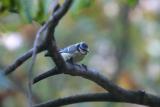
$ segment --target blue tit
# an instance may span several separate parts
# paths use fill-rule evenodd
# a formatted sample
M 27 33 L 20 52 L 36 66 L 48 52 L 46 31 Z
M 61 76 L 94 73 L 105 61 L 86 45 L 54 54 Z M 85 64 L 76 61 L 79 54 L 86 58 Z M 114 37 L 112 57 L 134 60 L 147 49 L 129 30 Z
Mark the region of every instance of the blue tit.
M 67 61 L 72 62 L 72 63 L 81 61 L 89 51 L 88 45 L 84 42 L 79 42 L 81 43 L 75 43 L 77 44 L 70 45 L 60 50 L 59 52 L 65 61 Z M 50 56 L 48 53 L 44 56 Z

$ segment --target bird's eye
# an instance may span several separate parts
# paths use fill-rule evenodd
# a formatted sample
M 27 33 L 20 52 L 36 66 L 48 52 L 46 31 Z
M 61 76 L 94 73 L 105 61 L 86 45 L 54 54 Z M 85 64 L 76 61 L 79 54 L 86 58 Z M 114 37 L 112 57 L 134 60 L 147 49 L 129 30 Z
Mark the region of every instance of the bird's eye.
M 83 42 L 82 47 L 86 49 L 87 47 L 88 49 L 88 46 L 85 42 L 84 44 Z

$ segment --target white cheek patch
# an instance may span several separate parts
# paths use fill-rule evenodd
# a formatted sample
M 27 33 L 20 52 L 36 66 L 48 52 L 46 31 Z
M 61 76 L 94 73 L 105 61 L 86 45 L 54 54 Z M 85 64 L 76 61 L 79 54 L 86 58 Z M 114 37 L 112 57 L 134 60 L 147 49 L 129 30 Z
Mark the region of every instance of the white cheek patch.
M 88 52 L 81 49 L 80 50 L 81 55 L 82 54 L 86 54 Z

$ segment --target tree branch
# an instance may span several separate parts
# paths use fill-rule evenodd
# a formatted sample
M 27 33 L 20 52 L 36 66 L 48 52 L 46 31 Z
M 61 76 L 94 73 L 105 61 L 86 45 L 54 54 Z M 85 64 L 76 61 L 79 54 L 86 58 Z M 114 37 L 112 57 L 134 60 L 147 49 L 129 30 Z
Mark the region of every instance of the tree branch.
M 28 59 L 32 56 L 33 50 L 34 49 L 31 49 L 28 51 L 18 58 L 17 58 L 15 62 L 8 66 L 6 66 L 8 67 L 3 70 L 5 75 L 8 75 L 18 68 L 20 66 Z M 39 53 L 45 50 L 45 47 L 43 46 L 39 46 L 37 49 L 37 53 Z
M 143 91 L 132 91 L 126 90 L 118 86 L 107 79 L 107 78 L 100 74 L 100 72 L 92 68 L 88 68 L 86 69 L 85 67 L 78 65 L 73 65 L 69 63 L 66 63 L 68 69 L 65 71 L 59 71 L 62 72 L 65 74 L 68 74 L 74 76 L 80 76 L 82 77 L 90 80 L 93 81 L 102 87 L 107 90 L 117 98 L 122 101 L 128 101 L 132 103 L 144 105 L 148 105 L 154 107 L 158 107 L 160 104 L 160 97 L 152 95 Z M 53 70 L 49 70 L 49 71 L 51 75 L 47 75 L 50 76 L 55 73 L 55 69 L 51 69 Z M 46 73 L 48 72 L 44 73 L 44 74 L 48 74 Z M 42 73 L 41 76 L 43 75 Z M 57 70 L 56 72 L 58 72 Z M 52 72 L 54 73 L 51 73 Z M 42 78 L 41 79 L 42 81 Z
M 29 70 L 28 75 L 29 80 L 28 83 L 28 101 L 29 107 L 32 107 L 32 102 L 33 104 L 32 99 L 32 87 L 33 79 L 32 81 L 33 71 L 33 67 L 36 60 L 37 47 L 40 45 L 44 44 L 48 44 L 47 43 L 46 39 L 47 40 L 45 37 L 47 36 L 47 37 L 49 36 L 47 35 L 48 33 L 46 35 L 45 35 L 45 31 L 49 29 L 50 19 L 49 20 L 49 21 L 42 26 L 38 31 L 36 35 L 36 36 L 33 47 L 33 51 L 31 63 L 28 72 Z M 58 1 L 59 0 L 57 0 L 52 3 L 56 6 L 53 7 L 53 10 L 56 10 L 57 9 Z M 41 37 L 45 38 L 43 39 L 45 40 L 41 40 Z M 43 32 L 44 34 L 44 35 L 42 34 Z
M 4 74 L 7 75 L 11 73 L 20 66 L 28 59 L 32 56 L 33 52 L 33 49 L 30 49 L 30 50 L 18 58 L 17 59 L 14 63 L 8 66 L 6 66 L 8 67 L 4 69 Z M 54 16 L 53 14 L 54 18 L 54 21 L 51 21 L 55 23 L 54 24 L 55 26 L 57 22 L 58 24 L 57 20 L 56 22 L 55 19 L 58 19 L 59 22 L 60 19 L 60 17 L 61 19 L 68 10 L 72 2 L 72 0 L 66 0 L 64 4 L 61 8 L 57 9 L 56 8 L 56 12 Z M 39 46 L 36 53 L 39 53 L 45 50 L 46 46 Z M 53 29 L 54 32 L 55 27 L 54 25 Z M 51 23 L 50 21 L 47 26 Z M 50 28 L 52 29 L 51 26 Z M 53 35 L 52 33 L 51 35 Z
M 114 94 L 121 97 L 125 97 L 125 94 L 128 93 L 128 94 L 126 95 L 130 95 L 129 92 L 131 91 L 125 90 L 123 89 L 110 81 L 104 76 L 100 74 L 100 72 L 92 68 L 87 68 L 87 69 L 83 66 L 77 64 L 75 65 L 69 64 L 71 63 L 66 63 L 67 67 L 68 68 L 63 71 L 59 71 L 61 70 L 56 71 L 55 69 L 50 70 L 44 73 L 45 76 L 47 73 L 50 74 L 48 73 L 49 71 L 51 75 L 47 75 L 50 76 L 53 74 L 55 73 L 53 72 L 61 72 L 65 74 L 68 74 L 74 76 L 80 76 L 89 80 L 93 81 L 99 85 L 113 94 Z M 48 76 L 44 77 L 47 78 L 47 77 Z M 37 78 L 38 77 L 34 78 L 37 79 Z M 43 75 L 42 73 L 41 76 Z M 52 72 L 54 73 L 51 73 Z
M 63 65 L 60 67 L 64 67 L 65 69 L 65 63 L 62 58 L 60 54 L 58 54 L 57 55 L 58 51 L 55 41 L 54 36 L 52 37 L 55 31 L 55 29 L 57 25 L 60 20 L 68 10 L 71 5 L 72 1 L 73 0 L 66 0 L 62 6 L 60 7 L 59 8 L 58 1 L 58 0 L 54 3 L 56 5 L 53 8 L 53 13 L 52 17 L 48 20 L 46 24 L 41 27 L 37 33 L 33 48 L 32 50 L 31 50 L 27 53 L 21 57 L 16 60 L 16 62 L 12 65 L 8 67 L 5 71 L 5 73 L 6 75 L 12 72 L 13 71 L 25 61 L 31 56 L 32 56 L 31 66 L 29 67 L 29 71 L 28 75 L 29 79 L 28 86 L 28 94 L 29 106 L 32 106 L 32 82 L 33 68 L 34 62 L 35 64 L 36 56 L 37 52 L 39 51 L 37 47 L 39 47 L 39 43 L 40 45 L 44 45 L 46 46 L 45 49 L 47 48 L 50 53 L 55 53 L 52 58 L 58 67 L 60 68 L 59 64 L 57 63 L 61 63 Z M 46 29 L 47 31 L 46 35 L 43 35 L 46 37 L 45 40 L 41 41 L 40 40 L 41 35 Z M 59 61 L 56 60 L 57 57 L 61 60 Z M 57 56 L 55 57 L 54 57 L 55 55 Z M 52 40 L 53 37 L 53 42 Z
M 42 80 L 51 76 L 61 74 L 63 72 L 58 71 L 57 68 L 54 68 L 50 70 L 40 75 L 39 75 L 33 79 L 33 84 L 34 84 L 40 81 L 41 80 Z
M 69 9 L 69 8 L 71 5 L 73 1 L 74 0 L 65 0 L 65 1 L 62 6 L 58 9 L 56 10 L 58 11 L 53 12 L 52 18 L 51 19 L 49 23 L 50 23 L 48 27 L 47 34 L 46 33 L 47 39 L 47 45 L 48 43 L 47 47 L 48 51 L 51 55 L 52 60 L 53 60 L 58 68 L 59 69 L 65 69 L 66 67 L 65 62 L 62 57 L 58 52 L 58 49 L 56 45 L 56 41 L 54 36 L 55 30 L 56 27 L 60 20 L 66 13 Z
M 47 29 L 45 46 L 39 47 L 38 47 L 37 51 L 34 51 L 36 53 L 38 53 L 46 49 L 47 49 L 50 54 L 53 61 L 56 65 L 56 68 L 53 69 L 41 75 L 34 79 L 34 83 L 35 83 L 45 78 L 50 76 L 55 75 L 62 73 L 74 76 L 80 76 L 87 79 L 92 81 L 104 88 L 106 90 L 110 92 L 105 94 L 107 95 L 94 94 L 94 96 L 90 94 L 86 95 L 84 95 L 74 96 L 62 99 L 56 100 L 51 102 L 45 103 L 39 105 L 48 104 L 48 106 L 51 106 L 50 104 L 54 104 L 52 106 L 55 106 L 59 104 L 63 105 L 86 101 L 98 101 L 98 97 L 103 101 L 109 101 L 122 102 L 126 102 L 144 105 L 148 105 L 154 107 L 159 107 L 160 105 L 160 97 L 156 96 L 146 93 L 143 91 L 134 91 L 126 90 L 122 88 L 108 80 L 105 76 L 101 75 L 100 72 L 92 68 L 88 68 L 84 66 L 79 65 L 75 65 L 68 63 L 65 62 L 62 57 L 58 52 L 58 49 L 56 45 L 56 41 L 54 36 L 55 30 L 56 27 L 60 20 L 66 13 L 71 5 L 73 0 L 65 0 L 65 1 L 62 6 L 55 9 L 51 17 L 47 23 L 46 24 L 46 29 Z M 30 58 L 33 53 L 34 49 L 32 49 L 26 53 L 15 61 L 15 63 L 11 65 L 7 68 L 4 70 L 6 75 L 12 72 L 13 71 L 29 58 Z M 42 107 L 40 106 L 36 105 L 38 106 L 36 107 Z M 70 101 L 72 100 L 73 102 Z
M 134 100 L 125 98 L 126 99 L 120 99 L 116 96 L 110 93 L 95 93 L 93 94 L 84 94 L 71 96 L 62 98 L 56 100 L 52 100 L 47 102 L 38 104 L 32 107 L 56 107 L 72 104 L 86 102 L 94 102 L 98 101 L 103 102 L 116 102 L 127 103 L 138 104 L 142 105 L 146 105 L 148 104 L 144 104 L 138 101 L 139 100 L 135 101 Z M 157 105 L 153 107 L 157 107 L 160 105 Z
M 72 96 L 61 98 L 56 100 L 52 100 L 47 102 L 38 104 L 32 107 L 57 107 L 66 105 L 78 103 L 84 102 L 88 102 L 103 101 L 117 102 L 121 102 L 121 100 L 120 100 L 113 95 L 109 93 L 97 93 L 93 94 L 85 94 Z
M 73 1 L 74 0 L 65 0 L 65 1 L 61 7 L 62 8 L 60 8 L 56 11 L 55 12 L 53 15 L 55 15 L 52 17 L 56 17 L 57 20 L 60 20 L 67 12 L 71 6 L 71 5 Z

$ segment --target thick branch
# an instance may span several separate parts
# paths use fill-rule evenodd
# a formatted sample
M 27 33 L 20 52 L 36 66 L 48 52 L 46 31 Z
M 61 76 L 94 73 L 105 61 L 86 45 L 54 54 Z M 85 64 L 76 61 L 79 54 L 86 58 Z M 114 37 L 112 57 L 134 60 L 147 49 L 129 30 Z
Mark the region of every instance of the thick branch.
M 69 8 L 71 5 L 73 0 L 65 0 L 64 4 L 58 9 L 56 9 L 58 10 L 54 12 L 50 21 L 50 23 L 48 27 L 47 34 L 46 33 L 47 37 L 47 42 L 48 46 L 47 44 L 48 51 L 51 55 L 52 60 L 55 62 L 56 66 L 60 69 L 66 68 L 65 62 L 64 61 L 60 54 L 58 53 L 58 49 L 56 45 L 56 41 L 54 37 L 55 29 L 60 20 L 66 13 L 69 9 Z
M 104 100 L 108 101 L 112 101 L 112 100 L 117 102 L 121 101 L 124 102 L 128 102 L 137 104 L 148 105 L 154 107 L 159 107 L 160 105 L 160 98 L 156 96 L 146 93 L 142 91 L 132 91 L 126 90 L 118 86 L 110 81 L 104 76 L 100 74 L 101 73 L 96 70 L 91 68 L 87 68 L 84 66 L 77 65 L 73 65 L 69 63 L 64 62 L 63 58 L 62 57 L 58 52 L 58 49 L 56 45 L 56 41 L 54 37 L 55 29 L 60 20 L 66 13 L 71 5 L 73 0 L 65 0 L 64 4 L 60 7 L 56 9 L 51 18 L 46 25 L 47 26 L 46 41 L 46 47 L 40 47 L 38 48 L 36 53 L 38 53 L 42 51 L 47 48 L 49 52 L 51 55 L 51 57 L 55 63 L 58 69 L 54 69 L 50 70 L 50 72 L 45 73 L 45 75 L 42 74 L 39 78 L 35 78 L 35 81 L 33 82 L 38 82 L 38 81 L 43 79 L 49 76 L 58 74 L 63 73 L 75 76 L 80 76 L 84 78 L 88 79 L 96 83 L 108 91 L 109 91 L 109 93 L 105 95 L 107 96 Z M 32 49 L 29 51 L 21 57 L 16 60 L 15 63 L 10 66 L 5 70 L 4 70 L 6 75 L 12 72 L 13 71 L 24 62 L 29 58 L 30 58 L 33 52 L 33 49 Z M 79 99 L 75 100 L 73 100 L 74 97 L 70 97 L 67 99 L 71 99 L 76 102 L 78 102 L 96 100 L 97 96 L 95 96 L 95 97 L 91 95 L 86 96 L 81 95 Z M 67 101 L 66 102 L 67 98 L 65 100 L 61 99 L 54 101 L 57 104 L 61 104 L 56 102 L 61 102 L 65 105 L 66 104 L 71 104 L 75 102 L 70 103 L 69 100 Z M 91 96 L 96 99 L 87 99 L 87 97 L 89 97 Z M 53 102 L 48 102 L 48 104 L 51 104 Z M 109 100 L 110 99 L 107 100 L 105 99 L 109 98 L 111 99 Z M 81 99 L 84 98 L 84 100 Z
M 36 60 L 37 47 L 39 44 L 40 41 L 41 43 L 42 44 L 47 44 L 47 38 L 45 38 L 47 36 L 48 38 L 48 35 L 43 35 L 41 34 L 46 32 L 45 31 L 49 29 L 49 24 L 51 23 L 49 18 L 49 21 L 42 26 L 38 31 L 36 35 L 36 37 L 34 42 L 33 49 L 32 59 L 29 69 L 28 76 L 29 80 L 28 85 L 28 101 L 29 107 L 32 107 L 32 102 L 33 104 L 32 99 L 32 92 L 33 94 L 32 89 L 32 82 L 33 84 L 32 80 L 33 72 L 33 67 Z M 55 12 L 58 5 L 58 0 L 57 0 L 52 4 L 56 5 L 53 7 L 53 10 L 55 10 Z M 44 36 L 44 39 L 43 41 L 40 40 L 41 36 Z M 48 45 L 44 45 L 46 46 Z
M 122 100 L 120 100 L 113 95 L 109 93 L 97 93 L 95 94 L 87 94 L 79 95 L 71 96 L 63 98 L 62 98 L 55 100 L 50 101 L 43 103 L 35 105 L 34 107 L 57 107 L 71 104 L 85 102 L 92 102 L 99 101 L 103 101 L 107 102 L 105 101 L 116 102 L 122 102 Z
M 91 68 L 87 68 L 87 69 L 84 67 L 80 65 L 73 65 L 69 63 L 67 63 L 67 69 L 64 71 L 62 71 L 55 69 L 54 68 L 48 71 L 43 74 L 40 74 L 42 75 L 36 77 L 34 80 L 34 82 L 37 82 L 50 76 L 54 75 L 54 73 L 59 72 L 61 73 L 62 72 L 66 74 L 72 75 L 75 76 L 80 76 L 90 80 L 93 81 L 99 85 L 113 94 L 121 96 L 121 97 L 125 95 L 124 93 L 128 93 L 130 91 L 124 90 L 116 85 L 114 84 L 105 77 L 99 73 L 100 72 L 96 70 Z M 40 77 L 44 77 L 45 78 L 40 78 Z M 49 74 L 51 75 L 48 75 Z
M 23 55 L 18 58 L 17 59 L 14 63 L 6 67 L 8 68 L 4 69 L 4 74 L 7 75 L 11 73 L 21 65 L 28 59 L 32 56 L 33 52 L 33 49 L 31 49 Z M 51 28 L 49 29 L 54 31 L 55 27 L 57 24 L 61 17 L 62 18 L 64 15 L 68 10 L 72 2 L 72 0 L 66 0 L 63 6 L 57 10 L 56 15 L 54 15 L 54 24 L 55 26 L 54 25 L 53 29 L 50 27 Z M 38 46 L 37 53 L 43 52 L 41 51 L 45 50 L 45 46 L 40 46 L 39 48 Z M 55 33 L 52 32 L 47 34 L 49 35 L 49 34 L 53 35 Z M 55 19 L 58 19 L 58 21 L 55 21 Z M 52 23 L 53 21 L 49 22 Z M 49 26 L 48 24 L 47 26 Z
M 95 82 L 96 83 L 116 96 L 120 99 L 125 100 L 125 99 L 127 100 L 131 100 L 135 103 L 140 102 L 137 104 L 141 103 L 143 105 L 148 105 L 154 107 L 159 107 L 160 105 L 160 97 L 156 96 L 146 93 L 143 91 L 132 91 L 126 90 L 122 88 L 108 80 L 105 76 L 101 75 L 100 72 L 97 71 L 91 68 L 85 69 L 85 67 L 75 66 L 72 65 L 68 63 L 66 67 L 70 69 L 66 72 L 64 72 L 64 73 L 77 76 L 80 76 Z
M 60 20 L 67 12 L 71 6 L 71 5 L 73 1 L 74 0 L 65 0 L 64 4 L 60 7 L 62 8 L 60 8 L 53 14 L 55 18 L 56 16 L 56 19 Z
M 98 101 L 103 102 L 114 102 L 129 103 L 138 104 L 142 105 L 146 105 L 147 104 L 143 104 L 138 101 L 136 101 L 129 99 L 125 98 L 127 99 L 120 99 L 114 95 L 110 93 L 96 93 L 92 94 L 85 94 L 72 96 L 61 98 L 56 100 L 52 100 L 47 102 L 35 105 L 34 107 L 56 107 L 72 104 L 86 102 L 94 102 Z M 158 105 L 156 106 L 158 107 Z
M 68 70 L 64 71 L 63 72 L 63 73 L 68 74 L 74 76 L 80 76 L 95 82 L 96 83 L 102 87 L 107 90 L 117 98 L 122 101 L 126 101 L 131 102 L 136 104 L 147 105 L 154 107 L 158 107 L 160 104 L 160 97 L 149 94 L 142 91 L 132 91 L 126 90 L 118 86 L 110 81 L 105 77 L 102 75 L 96 70 L 91 68 L 87 68 L 87 70 L 85 67 L 78 65 L 73 65 L 69 63 L 67 63 L 67 66 Z M 53 71 L 49 70 L 50 74 L 52 73 L 50 72 L 55 72 L 54 70 L 56 69 L 52 69 Z M 44 73 L 44 74 L 48 74 L 46 73 L 48 72 Z M 42 73 L 41 76 L 43 75 Z M 47 75 L 50 76 L 52 75 Z M 62 72 L 61 70 L 60 72 Z

